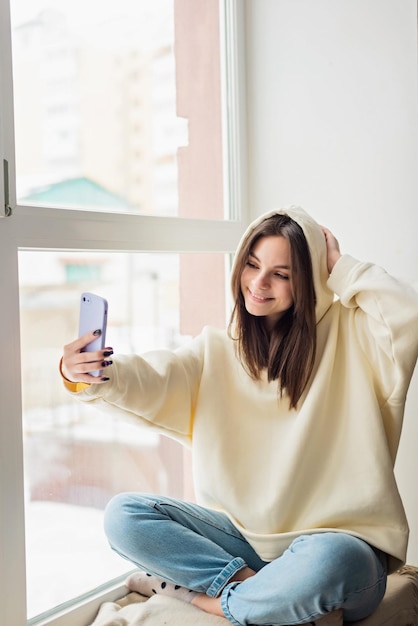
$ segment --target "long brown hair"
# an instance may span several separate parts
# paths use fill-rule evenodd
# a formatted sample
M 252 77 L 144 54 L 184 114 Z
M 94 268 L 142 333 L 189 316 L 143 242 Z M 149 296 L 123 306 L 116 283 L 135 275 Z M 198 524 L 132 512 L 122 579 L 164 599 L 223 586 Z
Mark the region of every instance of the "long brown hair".
M 231 279 L 233 296 L 235 302 L 228 329 L 229 334 L 236 342 L 238 356 L 251 377 L 256 380 L 260 379 L 262 370 L 267 369 L 268 381 L 277 380 L 280 396 L 286 391 L 289 397 L 290 408 L 295 408 L 307 384 L 312 372 L 316 350 L 316 331 L 315 308 L 316 298 L 314 289 L 311 256 L 305 236 L 301 227 L 287 215 L 275 214 L 257 225 L 243 244 L 237 254 Z M 241 276 L 250 255 L 257 241 L 265 236 L 283 236 L 288 240 L 290 248 L 293 304 L 278 321 L 272 331 L 268 331 L 263 317 L 254 316 L 247 312 L 241 288 Z

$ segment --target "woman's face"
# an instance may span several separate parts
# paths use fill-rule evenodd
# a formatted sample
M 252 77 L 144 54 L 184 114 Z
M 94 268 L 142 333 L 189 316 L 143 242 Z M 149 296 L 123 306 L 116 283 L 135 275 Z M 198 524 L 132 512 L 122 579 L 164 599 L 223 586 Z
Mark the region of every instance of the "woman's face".
M 290 246 L 287 239 L 282 236 L 266 236 L 260 238 L 252 249 L 241 276 L 241 289 L 245 302 L 246 310 L 253 316 L 265 316 L 269 329 L 273 326 L 293 304 L 293 298 L 291 282 Z

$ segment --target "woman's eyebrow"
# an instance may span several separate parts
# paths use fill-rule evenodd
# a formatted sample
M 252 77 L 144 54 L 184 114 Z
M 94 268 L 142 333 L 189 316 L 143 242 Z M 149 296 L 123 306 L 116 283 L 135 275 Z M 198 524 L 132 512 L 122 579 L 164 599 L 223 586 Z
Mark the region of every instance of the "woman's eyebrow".
M 290 266 L 288 265 L 283 265 L 279 264 L 274 266 L 275 269 L 285 269 L 290 270 Z M 254 258 L 256 261 L 260 263 L 260 260 L 254 253 L 250 252 L 249 256 Z

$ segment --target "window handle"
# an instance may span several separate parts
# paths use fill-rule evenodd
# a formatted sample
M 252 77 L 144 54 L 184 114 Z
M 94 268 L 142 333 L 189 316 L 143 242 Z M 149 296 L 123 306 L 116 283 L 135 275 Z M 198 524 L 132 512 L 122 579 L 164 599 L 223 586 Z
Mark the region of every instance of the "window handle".
M 9 203 L 9 165 L 7 160 L 3 159 L 3 174 L 4 196 L 4 202 L 0 212 L 0 217 L 9 217 L 12 213 L 12 209 Z

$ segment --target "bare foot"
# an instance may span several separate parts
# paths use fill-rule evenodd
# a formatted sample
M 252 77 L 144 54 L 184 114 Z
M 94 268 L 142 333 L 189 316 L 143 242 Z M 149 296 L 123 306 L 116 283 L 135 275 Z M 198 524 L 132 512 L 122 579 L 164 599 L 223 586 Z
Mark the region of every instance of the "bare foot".
M 221 607 L 221 600 L 219 597 L 215 598 L 211 598 L 205 594 L 200 593 L 193 598 L 191 603 L 204 611 L 217 616 L 225 617 Z M 236 573 L 229 582 L 241 582 L 255 575 L 257 573 L 248 567 L 245 567 Z

